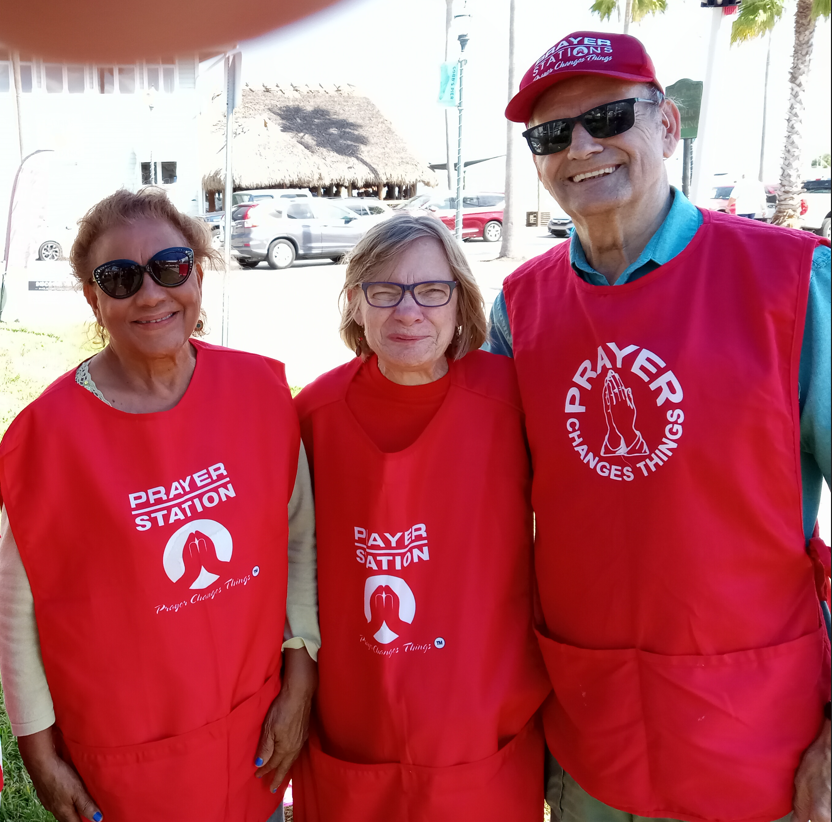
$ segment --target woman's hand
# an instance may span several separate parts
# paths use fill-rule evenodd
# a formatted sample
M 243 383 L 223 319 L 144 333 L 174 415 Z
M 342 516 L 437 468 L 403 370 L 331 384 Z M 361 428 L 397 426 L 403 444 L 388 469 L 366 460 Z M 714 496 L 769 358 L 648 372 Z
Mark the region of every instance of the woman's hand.
M 271 784 L 272 793 L 276 791 L 296 759 L 307 738 L 312 696 L 317 686 L 317 665 L 310 657 L 305 648 L 284 650 L 284 675 L 281 690 L 271 705 L 264 722 L 255 763 L 258 767 L 255 775 L 259 778 L 270 772 L 275 771 Z
M 18 746 L 25 766 L 32 780 L 41 804 L 61 822 L 81 822 L 82 816 L 95 822 L 101 822 L 103 816 L 93 800 L 87 792 L 82 781 L 76 771 L 57 755 L 52 738 L 53 726 L 37 733 L 18 738 Z

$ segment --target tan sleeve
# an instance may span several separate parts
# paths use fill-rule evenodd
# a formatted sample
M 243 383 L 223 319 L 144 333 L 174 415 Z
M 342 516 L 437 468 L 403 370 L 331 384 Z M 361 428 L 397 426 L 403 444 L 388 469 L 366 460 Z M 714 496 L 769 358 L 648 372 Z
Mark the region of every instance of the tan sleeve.
M 0 515 L 0 602 L 0 670 L 6 708 L 15 737 L 30 735 L 48 728 L 55 723 L 55 714 L 42 660 L 32 592 L 5 510 Z
M 288 547 L 288 583 L 286 619 L 283 648 L 306 648 L 312 660 L 317 660 L 317 653 L 321 643 L 318 615 L 317 586 L 317 567 L 314 501 L 308 463 L 304 448 L 301 442 L 295 486 L 288 507 L 289 530 Z

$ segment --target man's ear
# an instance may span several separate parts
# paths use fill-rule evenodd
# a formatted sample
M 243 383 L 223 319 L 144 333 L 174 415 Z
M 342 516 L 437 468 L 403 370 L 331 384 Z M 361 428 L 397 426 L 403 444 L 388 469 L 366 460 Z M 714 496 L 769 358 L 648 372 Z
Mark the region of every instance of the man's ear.
M 663 156 L 668 159 L 674 152 L 681 138 L 681 116 L 678 108 L 674 101 L 666 97 L 660 105 L 663 146 Z

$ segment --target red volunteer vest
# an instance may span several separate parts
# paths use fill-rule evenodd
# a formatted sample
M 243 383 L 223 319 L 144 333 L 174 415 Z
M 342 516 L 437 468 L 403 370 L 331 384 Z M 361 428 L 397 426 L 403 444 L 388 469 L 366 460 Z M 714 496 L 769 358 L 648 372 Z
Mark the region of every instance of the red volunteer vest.
M 321 641 L 316 731 L 294 774 L 295 815 L 299 822 L 446 822 L 465 819 L 539 822 L 541 813 L 542 735 L 533 717 L 550 688 L 533 635 L 530 474 L 515 375 L 510 360 L 475 351 L 449 367 L 451 384 L 442 406 L 414 445 L 397 453 L 381 453 L 345 404 L 346 389 L 362 364 L 358 359 L 326 374 L 305 389 L 296 400 L 305 441 L 311 439 L 317 520 Z
M 169 819 L 197 822 L 265 822 L 281 798 L 254 776 L 254 759 L 264 716 L 278 691 L 287 584 L 287 507 L 297 466 L 299 428 L 281 363 L 196 342 L 197 360 L 192 381 L 178 406 L 162 413 L 130 414 L 110 408 L 74 382 L 74 371 L 59 379 L 17 417 L 0 446 L 0 488 L 32 590 L 44 664 L 60 730 L 70 757 L 108 822 L 140 822 Z
M 601 288 L 584 282 L 571 270 L 566 243 L 509 276 L 504 288 L 534 467 L 533 506 L 536 512 L 536 570 L 547 634 L 539 638 L 555 693 L 544 710 L 545 737 L 555 757 L 587 792 L 613 807 L 639 815 L 726 822 L 770 822 L 791 810 L 794 773 L 801 755 L 818 733 L 829 690 L 829 649 L 801 523 L 798 371 L 812 254 L 818 238 L 704 212 L 704 223 L 682 255 L 633 283 Z

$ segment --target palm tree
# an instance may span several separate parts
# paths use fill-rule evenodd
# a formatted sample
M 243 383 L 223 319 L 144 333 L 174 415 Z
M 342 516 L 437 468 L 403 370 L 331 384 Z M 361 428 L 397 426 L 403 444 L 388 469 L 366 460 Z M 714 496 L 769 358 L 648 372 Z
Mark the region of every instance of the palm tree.
M 667 0 L 625 0 L 624 7 L 624 14 L 623 33 L 628 33 L 630 22 L 638 22 L 648 14 L 665 13 L 667 6 Z M 617 11 L 620 19 L 621 15 L 621 0 L 595 0 L 590 10 L 598 15 L 603 20 L 611 19 L 613 12 Z
M 805 105 L 805 82 L 810 70 L 815 26 L 818 18 L 828 19 L 831 11 L 832 0 L 797 0 L 794 28 L 795 33 L 789 81 L 790 86 L 786 133 L 782 159 L 777 205 L 772 222 L 778 225 L 797 225 L 798 219 L 799 196 L 802 188 L 803 116 Z M 740 7 L 740 11 L 732 32 L 732 42 L 740 42 L 762 36 L 772 28 L 783 12 L 784 0 L 747 0 Z

